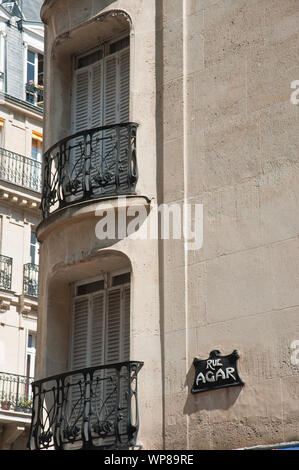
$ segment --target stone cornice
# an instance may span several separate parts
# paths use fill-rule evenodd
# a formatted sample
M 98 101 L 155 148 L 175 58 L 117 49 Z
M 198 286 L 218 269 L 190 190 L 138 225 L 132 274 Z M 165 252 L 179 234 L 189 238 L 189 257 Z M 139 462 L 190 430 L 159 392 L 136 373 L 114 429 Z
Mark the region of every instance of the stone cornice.
M 0 200 L 9 204 L 26 209 L 34 210 L 38 215 L 40 212 L 39 206 L 40 204 L 40 196 L 36 195 L 34 195 L 31 191 L 21 187 L 10 184 L 0 180 Z

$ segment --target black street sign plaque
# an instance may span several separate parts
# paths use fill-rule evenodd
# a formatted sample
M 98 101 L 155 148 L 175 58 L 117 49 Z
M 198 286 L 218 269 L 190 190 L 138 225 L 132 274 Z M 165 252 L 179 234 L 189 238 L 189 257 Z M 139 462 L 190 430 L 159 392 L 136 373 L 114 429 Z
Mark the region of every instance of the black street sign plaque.
M 193 364 L 195 368 L 195 376 L 193 386 L 190 393 L 197 393 L 225 387 L 238 386 L 244 386 L 244 382 L 240 379 L 237 367 L 237 361 L 239 358 L 238 350 L 234 350 L 230 355 L 224 356 L 221 355 L 220 351 L 215 350 L 210 353 L 209 359 L 204 360 L 197 358 L 194 359 Z

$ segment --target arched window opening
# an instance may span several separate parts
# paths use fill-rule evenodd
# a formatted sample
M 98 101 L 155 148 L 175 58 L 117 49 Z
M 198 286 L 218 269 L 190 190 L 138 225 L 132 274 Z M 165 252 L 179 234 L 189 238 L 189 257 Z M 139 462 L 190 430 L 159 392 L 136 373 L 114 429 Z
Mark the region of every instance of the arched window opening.
M 130 57 L 129 36 L 125 37 L 103 45 L 99 48 L 81 56 L 74 57 L 74 66 L 72 104 L 72 133 L 95 127 L 111 125 L 129 121 L 130 72 Z
M 53 211 L 75 203 L 111 196 L 134 195 L 138 176 L 136 153 L 136 142 L 137 124 L 130 121 L 130 34 L 127 19 L 120 15 L 106 17 L 101 24 L 101 29 L 105 34 L 100 41 L 88 39 L 88 45 L 83 35 L 80 54 L 75 55 L 71 38 L 68 49 L 65 44 L 64 54 L 58 54 L 56 61 L 63 68 L 67 67 L 63 63 L 72 63 L 70 80 L 61 80 L 71 97 L 65 122 L 69 122 L 70 135 L 60 140 L 45 153 L 46 166 L 41 207 L 44 219 Z M 93 24 L 89 28 L 95 34 L 97 24 Z M 108 37 L 109 24 L 111 33 Z
M 96 442 L 99 446 L 104 444 L 103 437 L 106 445 L 115 443 L 115 432 L 112 432 L 113 423 L 119 419 L 119 434 L 127 436 L 127 422 L 129 410 L 127 364 L 130 358 L 130 272 L 119 272 L 111 274 L 106 274 L 100 277 L 75 284 L 72 313 L 71 369 L 79 372 L 73 375 L 70 384 L 71 393 L 67 410 L 69 428 L 73 431 L 82 419 L 83 396 L 89 399 L 92 407 L 91 420 L 91 430 L 100 435 Z M 79 370 L 106 365 L 104 369 L 97 369 L 91 374 L 90 384 L 82 391 L 83 377 Z M 124 366 L 109 367 L 109 364 L 118 364 L 123 362 Z
M 111 274 L 106 274 L 98 278 L 79 282 L 75 284 L 72 312 L 72 325 L 71 370 L 114 363 L 129 361 L 130 351 L 130 272 L 116 272 Z

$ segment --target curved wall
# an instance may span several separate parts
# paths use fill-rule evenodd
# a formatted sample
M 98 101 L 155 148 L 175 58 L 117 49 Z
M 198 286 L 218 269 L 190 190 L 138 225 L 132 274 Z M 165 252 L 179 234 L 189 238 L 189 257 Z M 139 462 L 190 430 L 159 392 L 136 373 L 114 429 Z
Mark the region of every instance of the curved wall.
M 131 266 L 131 359 L 145 362 L 139 379 L 140 439 L 147 448 L 162 448 L 162 436 L 161 353 L 159 319 L 159 301 L 158 248 L 157 241 L 134 240 L 129 237 L 112 241 L 98 240 L 95 227 L 100 219 L 95 213 L 100 208 L 103 212 L 117 201 L 107 200 L 67 207 L 40 223 L 38 234 L 41 243 L 40 260 L 39 335 L 38 339 L 37 378 L 45 377 L 65 371 L 69 366 L 68 356 L 69 347 L 71 283 L 98 275 L 102 272 Z M 130 32 L 130 120 L 139 123 L 137 138 L 137 158 L 140 176 L 137 185 L 137 197 L 128 199 L 124 206 L 133 210 L 141 205 L 149 209 L 149 200 L 154 201 L 156 196 L 155 105 L 154 43 L 155 33 L 155 17 L 152 13 L 156 2 L 139 0 L 130 2 L 116 1 L 73 2 L 45 2 L 42 13 L 46 31 L 45 98 L 45 150 L 62 138 L 71 134 L 70 112 L 73 55 L 82 53 L 126 31 Z M 143 63 L 142 71 L 137 65 L 138 61 Z M 149 412 L 154 419 L 145 419 Z

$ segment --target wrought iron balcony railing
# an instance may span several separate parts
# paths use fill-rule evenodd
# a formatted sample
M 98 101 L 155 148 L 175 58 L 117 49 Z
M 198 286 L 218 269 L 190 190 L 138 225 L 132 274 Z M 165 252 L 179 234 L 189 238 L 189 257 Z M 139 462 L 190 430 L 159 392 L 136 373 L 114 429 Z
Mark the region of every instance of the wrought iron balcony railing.
M 23 276 L 23 293 L 34 297 L 38 297 L 38 275 L 39 269 L 38 265 L 32 264 L 33 263 L 28 263 L 24 265 Z
M 33 378 L 19 375 L 12 374 L 4 372 L 0 372 L 0 409 L 5 410 L 16 411 L 20 412 L 31 413 L 32 409 L 32 396 L 31 383 L 33 382 Z
M 38 450 L 50 448 L 57 450 L 90 449 L 128 449 L 135 445 L 139 426 L 137 387 L 137 374 L 144 363 L 131 361 L 73 371 L 37 381 L 32 384 L 33 394 L 33 410 L 30 434 L 28 445 L 31 450 Z
M 7 290 L 11 290 L 12 274 L 12 258 L 2 255 L 0 255 L 0 289 Z
M 97 198 L 124 195 L 135 194 L 135 188 L 138 177 L 138 173 L 136 157 L 136 141 L 137 123 L 124 123 L 95 128 L 77 133 L 60 141 L 49 149 L 44 156 L 44 162 L 45 166 L 41 208 L 44 218 L 56 210 L 72 204 Z
M 0 179 L 16 184 L 16 185 L 30 189 L 34 191 L 41 192 L 41 162 L 7 150 L 3 148 L 0 148 Z

